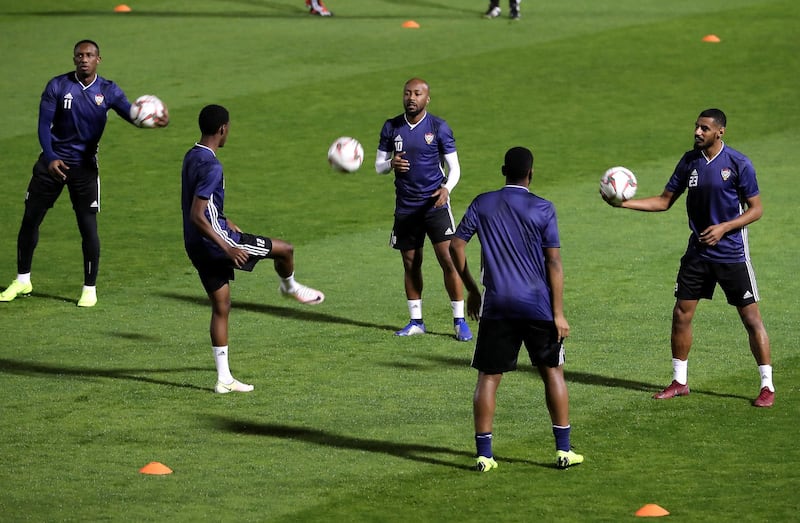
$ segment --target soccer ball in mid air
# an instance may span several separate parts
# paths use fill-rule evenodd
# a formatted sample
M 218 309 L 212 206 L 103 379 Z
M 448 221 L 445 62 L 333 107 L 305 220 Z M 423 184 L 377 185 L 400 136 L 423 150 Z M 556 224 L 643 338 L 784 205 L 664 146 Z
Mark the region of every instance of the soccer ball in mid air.
M 165 112 L 165 108 L 163 102 L 157 97 L 153 95 L 143 95 L 136 99 L 136 101 L 131 105 L 130 116 L 134 124 L 139 127 L 150 128 L 155 127 L 155 120 L 163 116 Z
M 333 142 L 328 151 L 328 159 L 330 166 L 339 171 L 351 173 L 357 171 L 363 162 L 364 154 L 363 148 L 357 139 L 350 137 L 339 137 Z
M 635 176 L 632 171 L 624 167 L 618 166 L 609 169 L 604 173 L 600 181 L 600 192 L 609 202 L 618 204 L 634 197 L 637 187 L 637 181 Z

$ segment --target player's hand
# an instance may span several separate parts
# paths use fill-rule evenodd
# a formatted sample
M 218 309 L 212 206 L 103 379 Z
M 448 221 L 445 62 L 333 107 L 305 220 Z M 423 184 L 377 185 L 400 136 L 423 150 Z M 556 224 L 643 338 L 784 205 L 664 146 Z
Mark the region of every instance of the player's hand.
M 600 190 L 598 190 L 599 193 L 604 201 L 613 207 L 621 207 L 622 205 L 622 201 L 614 199 L 610 199 Z
M 48 166 L 48 171 L 52 177 L 56 179 L 61 181 L 66 180 L 67 176 L 66 172 L 71 168 L 60 159 L 56 159 L 51 162 Z
M 466 302 L 468 316 L 472 319 L 476 321 L 480 321 L 480 313 L 481 307 L 482 297 L 480 292 L 469 292 L 467 296 L 467 304 Z
M 248 254 L 245 250 L 232 246 L 227 249 L 226 253 L 231 260 L 237 268 L 241 268 L 245 264 L 249 258 Z
M 168 109 L 166 105 L 163 106 L 164 111 L 162 116 L 154 118 L 155 127 L 161 128 L 166 127 L 169 123 L 169 114 Z
M 699 240 L 702 244 L 710 246 L 717 245 L 727 231 L 727 228 L 722 224 L 718 224 L 714 225 L 711 225 L 699 234 Z
M 446 187 L 441 187 L 433 193 L 431 197 L 436 199 L 434 206 L 436 208 L 440 208 L 446 205 L 448 201 L 449 197 L 449 191 Z
M 229 229 L 233 230 L 235 232 L 241 233 L 242 231 L 233 221 L 228 218 L 226 218 L 227 224 Z
M 558 316 L 554 316 L 554 322 L 558 335 L 560 341 L 568 337 L 570 332 L 570 328 L 568 323 L 566 319 L 562 314 Z
M 402 156 L 406 154 L 405 150 L 400 152 L 396 152 L 393 157 L 391 163 L 393 170 L 397 173 L 401 173 L 406 172 L 410 170 L 410 162 Z

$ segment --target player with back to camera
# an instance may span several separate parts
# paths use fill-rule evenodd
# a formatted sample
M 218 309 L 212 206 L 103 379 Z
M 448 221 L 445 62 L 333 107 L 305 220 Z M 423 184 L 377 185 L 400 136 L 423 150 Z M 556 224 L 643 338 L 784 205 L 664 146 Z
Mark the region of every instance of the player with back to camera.
M 38 242 L 40 225 L 66 186 L 68 190 L 82 240 L 84 284 L 77 306 L 91 307 L 97 304 L 96 285 L 100 254 L 100 244 L 97 225 L 97 214 L 100 209 L 100 184 L 97 158 L 98 146 L 107 122 L 108 112 L 112 110 L 125 120 L 133 124 L 130 115 L 131 105 L 123 91 L 112 81 L 97 75 L 97 68 L 101 60 L 99 45 L 91 40 L 80 40 L 73 48 L 74 71 L 54 77 L 47 84 L 41 96 L 38 120 L 38 136 L 42 151 L 34 167 L 27 189 L 24 212 L 17 240 L 17 277 L 0 295 L 0 302 L 10 302 L 20 295 L 27 295 L 32 293 L 31 272 L 34 252 Z M 169 122 L 168 112 L 165 106 L 164 116 L 155 120 L 155 127 L 166 127 Z
M 183 230 L 185 249 L 211 301 L 210 337 L 218 375 L 215 393 L 250 392 L 254 387 L 234 379 L 229 368 L 229 345 L 228 338 L 229 316 L 231 306 L 230 281 L 234 279 L 234 269 L 251 272 L 259 261 L 267 258 L 274 259 L 274 268 L 280 279 L 280 293 L 304 304 L 318 304 L 324 301 L 324 293 L 300 284 L 294 279 L 294 250 L 292 245 L 284 240 L 245 233 L 224 214 L 225 185 L 222 166 L 215 153 L 225 145 L 229 134 L 230 124 L 228 111 L 220 105 L 208 105 L 201 110 L 198 120 L 202 138 L 185 155 L 182 168 L 182 198 Z
M 671 342 L 673 380 L 669 386 L 654 395 L 655 400 L 689 395 L 688 376 L 688 359 L 693 337 L 692 321 L 700 299 L 712 299 L 717 283 L 723 289 L 729 304 L 736 308 L 748 335 L 750 349 L 757 363 L 761 381 L 759 396 L 752 402 L 755 407 L 772 407 L 774 400 L 770 343 L 758 306 L 759 294 L 750 258 L 747 226 L 760 218 L 763 210 L 755 169 L 748 157 L 726 145 L 722 139 L 726 128 L 726 116 L 720 109 L 707 109 L 700 113 L 695 123 L 694 148 L 683 155 L 660 195 L 621 202 L 607 202 L 611 205 L 635 210 L 655 212 L 669 210 L 682 193 L 686 192 L 686 206 L 691 233 L 686 251 L 681 260 L 674 292 L 676 300 L 673 311 Z
M 404 285 L 410 317 L 409 323 L 394 335 L 407 336 L 424 334 L 426 330 L 422 314 L 423 275 L 422 271 L 423 249 L 426 236 L 430 238 L 438 261 L 443 271 L 445 286 L 451 301 L 455 337 L 459 342 L 472 340 L 472 334 L 465 319 L 462 282 L 454 267 L 449 251 L 450 240 L 455 229 L 455 223 L 451 212 L 449 196 L 460 179 L 460 167 L 453 133 L 446 121 L 426 111 L 430 96 L 429 84 L 420 78 L 412 78 L 405 83 L 403 94 L 404 113 L 385 121 L 381 131 L 375 165 L 378 174 L 395 173 L 395 198 L 394 224 L 389 245 L 400 251 L 404 268 Z M 442 164 L 447 164 L 447 175 Z
M 470 316 L 479 321 L 477 340 L 471 365 L 478 373 L 473 402 L 477 470 L 487 472 L 497 467 L 492 448 L 496 395 L 504 373 L 516 370 L 519 352 L 524 342 L 531 362 L 537 369 L 544 383 L 546 401 L 556 445 L 556 467 L 563 469 L 583 462 L 585 457 L 572 451 L 568 392 L 563 372 L 564 356 L 564 341 L 570 330 L 563 308 L 563 270 L 560 252 L 560 239 L 555 208 L 552 203 L 530 192 L 533 175 L 533 154 L 525 147 L 514 147 L 507 151 L 502 169 L 506 181 L 503 188 L 477 196 L 469 206 L 457 229 L 450 248 L 454 263 L 468 291 L 467 309 Z M 467 266 L 466 245 L 476 233 L 481 244 L 481 278 L 484 289 L 483 296 Z

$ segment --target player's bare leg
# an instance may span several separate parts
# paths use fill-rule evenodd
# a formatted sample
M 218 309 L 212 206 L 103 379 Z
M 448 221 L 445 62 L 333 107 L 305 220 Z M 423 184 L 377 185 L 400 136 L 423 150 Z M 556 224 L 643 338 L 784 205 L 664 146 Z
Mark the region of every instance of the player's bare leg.
M 320 304 L 324 301 L 325 297 L 322 292 L 296 282 L 294 278 L 294 249 L 293 245 L 283 240 L 277 239 L 272 239 L 272 249 L 268 257 L 273 259 L 274 268 L 281 280 L 279 291 L 286 297 L 294 299 L 303 304 L 310 305 Z

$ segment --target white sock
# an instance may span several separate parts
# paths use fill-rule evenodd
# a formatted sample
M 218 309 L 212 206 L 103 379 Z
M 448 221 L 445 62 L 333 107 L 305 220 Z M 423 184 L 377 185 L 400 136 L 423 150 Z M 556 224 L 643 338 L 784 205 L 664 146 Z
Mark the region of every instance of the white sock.
M 294 276 L 294 272 L 286 278 L 280 278 L 281 282 L 281 289 L 285 292 L 292 292 L 296 286 L 296 282 Z
M 212 349 L 218 374 L 218 380 L 224 384 L 231 384 L 234 380 L 229 368 L 228 357 L 228 346 L 215 347 L 212 347 Z
M 672 359 L 673 371 L 673 379 L 682 385 L 686 385 L 688 380 L 688 360 L 682 360 L 674 358 Z
M 422 320 L 422 299 L 416 300 L 408 300 L 408 308 L 411 320 Z
M 24 274 L 17 274 L 16 280 L 23 284 L 29 284 L 31 280 L 30 275 L 32 273 L 28 273 Z
M 459 301 L 451 301 L 451 306 L 454 318 L 464 318 L 464 299 Z
M 758 366 L 761 382 L 761 388 L 768 387 L 771 392 L 774 392 L 775 390 L 772 379 L 772 370 L 773 370 L 771 365 L 760 365 Z
M 84 285 L 82 289 L 83 292 L 85 292 L 89 291 L 95 293 L 96 293 L 96 286 L 88 286 Z

